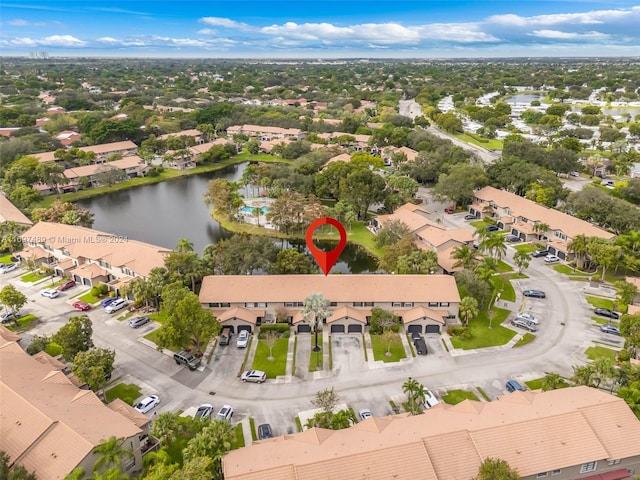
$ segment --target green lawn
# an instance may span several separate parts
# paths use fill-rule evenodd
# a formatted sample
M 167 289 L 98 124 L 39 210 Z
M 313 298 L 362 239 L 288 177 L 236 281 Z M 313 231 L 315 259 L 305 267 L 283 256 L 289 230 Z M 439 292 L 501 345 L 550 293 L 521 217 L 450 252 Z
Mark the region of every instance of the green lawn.
M 133 384 L 127 384 L 121 383 L 104 392 L 107 402 L 110 402 L 116 398 L 119 398 L 129 405 L 133 405 L 136 399 L 141 396 L 141 390 L 137 385 Z
M 28 314 L 18 318 L 18 326 L 13 321 L 10 323 L 5 325 L 8 329 L 12 331 L 17 333 L 21 333 L 26 331 L 30 328 L 32 323 L 37 320 L 36 316 L 32 314 Z
M 525 385 L 531 390 L 538 390 L 542 388 L 542 385 L 543 377 L 539 378 L 528 381 L 525 382 Z
M 50 342 L 47 346 L 45 350 L 45 352 L 53 357 L 56 357 L 62 353 L 62 347 L 56 343 L 54 342 Z
M 535 339 L 537 337 L 533 334 L 527 332 L 522 336 L 514 346 L 514 348 L 523 346 L 529 343 Z
M 498 263 L 498 272 L 500 273 L 513 272 L 514 269 L 509 265 L 505 262 L 501 260 L 499 260 Z
M 394 340 L 392 341 L 390 350 L 391 356 L 386 355 L 388 344 L 384 343 L 381 335 L 370 335 L 371 339 L 374 356 L 374 360 L 378 361 L 382 361 L 386 363 L 391 362 L 397 362 L 401 359 L 406 358 L 406 354 L 399 334 L 395 334 Z
M 12 256 L 14 256 L 10 253 L 0 256 L 0 262 L 5 264 L 12 263 Z
M 500 299 L 507 301 L 515 302 L 516 296 L 513 286 L 510 281 L 510 275 L 495 275 L 489 280 L 495 291 L 500 292 Z
M 230 450 L 234 450 L 245 446 L 245 443 L 243 429 L 241 422 L 234 428 L 235 438 L 231 442 Z
M 492 324 L 493 329 L 489 329 L 489 318 L 486 310 L 481 310 L 477 318 L 469 322 L 472 336 L 470 339 L 466 340 L 456 337 L 451 337 L 451 341 L 454 347 L 467 350 L 507 344 L 516 334 L 514 330 L 504 327 L 501 324 L 508 316 L 511 311 L 499 308 L 494 308 L 494 318 Z
M 563 275 L 578 276 L 583 276 L 588 277 L 592 274 L 585 273 L 578 270 L 575 270 L 571 267 L 567 265 L 561 264 L 563 265 L 556 265 L 552 268 L 560 273 L 565 274 Z
M 468 133 L 463 134 L 456 134 L 453 136 L 459 139 L 459 140 L 479 146 L 489 150 L 503 150 L 503 143 L 501 140 L 493 139 L 488 139 L 476 134 Z
M 309 366 L 309 371 L 312 372 L 323 369 L 323 353 L 321 349 L 319 352 L 314 352 L 313 349 L 315 346 L 315 334 L 312 332 L 310 336 L 311 348 Z M 322 349 L 323 342 L 321 332 L 318 335 L 318 344 Z
M 488 223 L 483 220 L 480 220 L 476 221 L 472 221 L 468 223 L 476 229 L 476 230 L 482 227 L 487 226 L 490 224 Z
M 251 368 L 254 370 L 261 370 L 266 372 L 268 378 L 275 378 L 278 376 L 285 375 L 286 371 L 286 363 L 289 338 L 278 338 L 272 352 L 273 356 L 273 360 L 268 360 L 269 353 L 269 349 L 263 340 L 259 340 L 256 351 L 253 363 Z
M 593 296 L 587 296 L 586 298 L 587 302 L 595 308 L 605 308 L 613 310 L 613 300 L 606 298 L 597 297 Z
M 602 325 L 610 323 L 615 326 L 619 326 L 619 321 L 614 321 L 610 319 L 603 317 L 596 316 L 592 316 L 591 319 L 596 323 L 600 325 Z
M 51 275 L 48 275 L 39 273 L 40 272 L 35 272 L 30 272 L 20 277 L 20 280 L 26 283 L 34 283 L 47 277 Z
M 537 250 L 537 247 L 533 245 L 529 244 L 520 244 L 512 247 L 518 251 L 523 251 L 527 253 L 530 253 Z
M 258 437 L 256 431 L 255 421 L 253 417 L 250 417 L 249 420 L 250 424 L 250 428 L 252 437 L 252 441 L 257 441 L 258 439 Z
M 166 320 L 167 314 L 166 310 L 162 310 L 159 312 L 155 312 L 148 315 L 150 318 L 157 322 L 161 324 Z
M 471 400 L 480 401 L 476 394 L 470 391 L 462 390 L 449 390 L 446 395 L 442 396 L 442 400 L 446 403 L 451 405 L 455 405 L 467 399 Z
M 79 297 L 78 296 L 78 300 L 83 301 L 92 305 L 97 303 L 102 299 L 91 294 L 91 290 L 88 291 L 88 292 Z
M 616 357 L 617 353 L 616 351 L 605 347 L 596 346 L 594 347 L 590 347 L 585 350 L 585 353 L 590 360 L 595 360 L 602 357 L 609 358 L 614 361 Z
M 157 338 L 160 331 L 162 327 L 152 331 L 143 337 L 146 339 L 154 343 L 155 344 L 157 344 Z M 172 345 L 167 347 L 168 350 L 175 352 L 182 350 L 182 346 Z
M 375 242 L 375 236 L 371 231 L 366 228 L 366 223 L 362 222 L 353 222 L 349 228 L 349 226 L 345 226 L 347 233 L 348 240 L 361 246 L 367 250 L 370 253 L 379 258 L 383 253 L 383 249 L 377 246 Z

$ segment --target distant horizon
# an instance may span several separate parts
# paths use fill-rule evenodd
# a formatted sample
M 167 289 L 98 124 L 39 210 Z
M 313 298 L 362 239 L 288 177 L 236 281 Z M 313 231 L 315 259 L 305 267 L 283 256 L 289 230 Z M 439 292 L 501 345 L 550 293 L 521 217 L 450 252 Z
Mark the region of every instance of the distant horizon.
M 88 2 L 49 0 L 9 0 L 0 4 L 0 46 L 3 56 L 21 56 L 43 49 L 52 57 L 164 58 L 272 58 L 285 59 L 316 58 L 396 58 L 400 59 L 429 58 L 514 58 L 635 57 L 640 51 L 640 0 L 546 0 L 518 2 L 503 0 L 450 0 L 445 2 L 406 0 L 391 2 L 384 0 L 301 0 L 297 1 L 275 0 L 267 4 L 253 0 L 216 2 L 185 0 L 178 4 L 164 0 L 93 0 Z

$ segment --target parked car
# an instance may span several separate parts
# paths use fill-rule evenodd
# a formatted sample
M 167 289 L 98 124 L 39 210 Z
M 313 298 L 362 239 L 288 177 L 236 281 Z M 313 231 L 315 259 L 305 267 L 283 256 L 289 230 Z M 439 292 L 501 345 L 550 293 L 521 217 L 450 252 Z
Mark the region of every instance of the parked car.
M 230 421 L 233 415 L 233 408 L 229 405 L 224 405 L 219 411 L 216 416 L 217 419 Z
M 420 338 L 415 340 L 414 341 L 414 346 L 418 355 L 427 355 L 428 352 L 426 343 L 424 339 Z
M 537 329 L 536 325 L 522 319 L 521 319 L 516 318 L 511 321 L 511 324 L 517 327 L 522 328 L 531 332 L 535 332 L 538 330 Z
M 76 282 L 73 280 L 68 280 L 57 287 L 58 290 L 60 291 L 64 291 L 76 286 Z
M 118 298 L 112 302 L 104 309 L 106 313 L 111 314 L 112 314 L 128 306 L 129 302 L 126 299 L 122 298 Z
M 60 292 L 57 289 L 51 288 L 42 291 L 41 294 L 42 296 L 53 299 L 54 298 L 58 297 Z
M 160 403 L 160 398 L 156 395 L 150 395 L 139 402 L 134 408 L 138 411 L 142 413 L 146 413 L 155 407 Z
M 80 301 L 75 301 L 72 305 L 73 308 L 77 310 L 83 311 L 87 311 L 91 309 L 92 308 L 90 304 L 86 302 Z
M 580 175 L 580 173 L 576 171 L 572 171 L 571 173 L 570 171 L 570 176 L 577 177 L 581 176 Z
M 514 235 L 510 235 L 506 237 L 506 241 L 508 242 L 517 243 L 522 241 L 519 236 Z
M 365 420 L 369 418 L 372 418 L 373 416 L 372 412 L 368 409 L 367 408 L 359 410 L 359 417 L 361 420 Z
M 143 325 L 147 324 L 151 319 L 147 316 L 138 316 L 129 320 L 129 326 L 132 328 L 138 328 Z
M 213 410 L 213 405 L 209 404 L 201 404 L 194 415 L 195 420 L 196 419 L 207 420 L 210 420 Z
M 223 346 L 228 345 L 229 345 L 233 333 L 230 327 L 223 327 L 221 331 L 219 342 L 219 345 Z
M 523 295 L 527 297 L 540 298 L 546 298 L 546 296 L 545 292 L 538 290 L 523 290 Z
M 258 426 L 258 439 L 261 440 L 271 438 L 273 438 L 273 433 L 270 424 L 262 424 Z
M 263 383 L 267 379 L 265 371 L 255 370 L 249 370 L 242 373 L 241 377 L 241 381 L 246 382 Z
M 239 334 L 237 340 L 237 348 L 246 348 L 248 344 L 249 336 L 249 332 L 246 330 L 242 330 Z
M 4 264 L 0 266 L 0 273 L 8 273 L 15 270 L 19 268 L 19 265 L 16 263 L 10 263 L 8 264 Z
M 417 332 L 411 332 L 411 340 L 414 341 L 418 339 L 422 339 L 423 338 L 421 333 Z
M 105 308 L 117 299 L 114 297 L 108 297 L 102 300 L 101 299 L 100 306 L 103 308 Z
M 499 230 L 499 227 L 496 225 L 488 225 L 486 229 L 486 230 L 490 232 L 494 232 Z
M 174 353 L 173 358 L 176 364 L 182 364 L 187 366 L 192 371 L 196 370 L 201 363 L 201 360 L 193 355 L 193 354 L 185 350 L 183 350 L 178 352 Z
M 444 209 L 445 213 L 449 214 L 453 214 L 454 213 L 454 209 L 450 207 L 447 207 Z
M 6 311 L 1 314 L 0 315 L 0 323 L 5 324 L 15 320 L 17 316 L 14 312 L 10 311 Z
M 616 335 L 620 336 L 621 334 L 619 328 L 613 325 L 609 324 L 605 324 L 600 326 L 600 330 L 605 333 Z
M 425 400 L 424 408 L 427 409 L 433 407 L 438 404 L 440 403 L 440 402 L 430 390 L 427 390 L 427 394 Z
M 539 249 L 535 251 L 530 255 L 534 258 L 545 257 L 548 255 L 549 255 L 549 250 L 545 249 Z
M 539 323 L 538 319 L 531 314 L 526 312 L 524 313 L 518 314 L 515 319 L 520 319 L 526 321 L 535 325 L 538 325 Z
M 594 313 L 597 315 L 603 316 L 612 319 L 616 320 L 619 319 L 619 314 L 610 310 L 611 309 L 603 308 L 595 308 Z
M 545 256 L 544 261 L 548 263 L 552 263 L 560 261 L 560 259 L 558 256 L 550 254 L 549 254 Z
M 520 391 L 525 391 L 524 387 L 521 384 L 514 380 L 510 380 L 506 382 L 506 388 L 509 392 L 513 392 L 517 390 Z
M 472 214 L 468 214 L 464 216 L 464 220 L 477 220 L 475 219 L 479 218 Z

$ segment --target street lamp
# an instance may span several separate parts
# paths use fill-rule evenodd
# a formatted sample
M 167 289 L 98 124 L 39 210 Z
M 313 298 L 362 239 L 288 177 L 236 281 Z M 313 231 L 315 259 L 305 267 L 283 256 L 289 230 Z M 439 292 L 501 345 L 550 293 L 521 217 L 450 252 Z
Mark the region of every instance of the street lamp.
M 493 302 L 489 304 L 489 309 L 488 313 L 490 322 L 489 325 L 489 329 L 492 329 L 493 311 L 493 306 L 500 298 L 500 292 L 498 292 Z

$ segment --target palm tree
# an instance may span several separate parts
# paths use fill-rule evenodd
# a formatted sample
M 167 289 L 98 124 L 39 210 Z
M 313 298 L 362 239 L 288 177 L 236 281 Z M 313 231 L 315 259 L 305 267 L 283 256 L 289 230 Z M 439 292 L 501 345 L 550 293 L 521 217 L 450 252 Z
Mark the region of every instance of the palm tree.
M 478 307 L 478 302 L 475 298 L 467 296 L 461 299 L 459 306 L 459 316 L 464 325 L 468 326 L 469 321 L 473 319 L 477 316 L 479 312 Z
M 420 412 L 420 406 L 424 405 L 426 399 L 430 392 L 421 384 L 419 384 L 414 392 L 414 399 L 413 404 L 417 410 L 411 412 L 415 414 Z
M 180 238 L 176 246 L 176 251 L 180 253 L 189 253 L 194 251 L 194 244 L 187 238 Z
M 318 344 L 318 332 L 322 330 L 323 320 L 332 315 L 332 312 L 328 309 L 330 302 L 324 298 L 321 293 L 314 293 L 305 298 L 304 302 L 304 306 L 302 311 L 303 321 L 309 324 L 314 331 L 315 335 L 315 345 L 313 349 L 316 352 L 321 350 L 321 348 Z
M 454 268 L 457 268 L 461 266 L 465 269 L 469 268 L 475 263 L 476 255 L 475 250 L 465 244 L 465 245 L 460 246 L 453 249 L 451 254 L 451 258 L 457 260 L 453 265 Z
M 262 208 L 258 207 L 252 209 L 252 215 L 256 217 L 257 221 L 257 225 L 259 228 L 260 224 L 260 216 L 263 213 Z
M 557 373 L 549 373 L 542 378 L 541 387 L 543 391 L 554 390 L 566 386 L 566 383 L 562 377 Z
M 574 253 L 576 262 L 576 267 L 580 270 L 584 270 L 585 264 L 586 264 L 589 241 L 587 237 L 583 234 L 579 234 L 572 240 L 568 243 L 567 247 L 570 252 Z
M 416 380 L 409 377 L 408 381 L 405 381 L 402 387 L 403 391 L 407 396 L 411 411 L 414 412 L 416 408 L 415 403 L 415 396 L 420 384 Z
M 93 453 L 98 456 L 94 466 L 94 473 L 98 472 L 101 470 L 107 471 L 114 467 L 118 469 L 122 468 L 122 462 L 123 458 L 129 458 L 133 457 L 133 453 L 131 449 L 124 446 L 123 445 L 124 438 L 117 438 L 113 436 L 104 441 L 94 448 Z
M 575 384 L 580 385 L 593 386 L 593 381 L 595 373 L 593 366 L 590 364 L 578 367 L 574 367 L 574 374 L 572 379 Z
M 498 263 L 496 259 L 489 257 L 484 257 L 482 262 L 477 265 L 474 271 L 479 279 L 487 281 L 497 272 L 498 268 Z
M 597 376 L 598 381 L 597 388 L 602 383 L 606 384 L 607 381 L 615 377 L 615 369 L 613 359 L 605 357 L 601 357 L 594 360 L 592 364 L 594 372 Z
M 548 224 L 540 222 L 536 222 L 533 227 L 533 230 L 538 236 L 539 241 L 544 235 L 544 234 L 550 230 L 550 228 Z
M 499 260 L 506 254 L 507 249 L 504 236 L 500 234 L 491 232 L 483 241 L 484 247 L 486 250 L 490 252 L 491 256 Z

